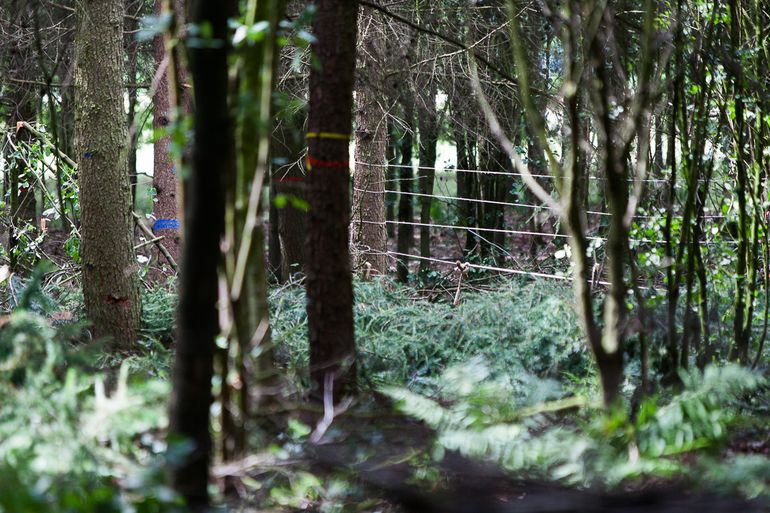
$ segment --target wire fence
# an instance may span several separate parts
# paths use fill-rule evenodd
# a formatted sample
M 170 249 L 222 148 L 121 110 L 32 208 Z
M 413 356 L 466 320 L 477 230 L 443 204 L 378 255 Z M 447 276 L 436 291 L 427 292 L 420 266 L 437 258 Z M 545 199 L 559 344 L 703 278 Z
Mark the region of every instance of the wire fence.
M 502 273 L 565 281 L 571 281 L 573 277 L 562 274 L 547 273 L 525 268 L 517 262 L 512 253 L 496 242 L 484 238 L 482 234 L 537 238 L 541 240 L 567 240 L 570 236 L 564 233 L 505 227 L 481 226 L 477 223 L 469 226 L 447 223 L 389 219 L 384 221 L 373 221 L 359 218 L 358 223 L 398 227 L 403 226 L 426 228 L 433 231 L 449 230 L 468 234 L 496 249 L 500 254 L 509 257 L 496 261 L 513 262 L 517 267 L 506 267 L 468 261 L 464 248 L 458 247 L 456 258 L 445 258 L 393 251 L 379 252 L 368 249 L 367 253 L 384 255 L 393 260 L 426 262 L 436 266 L 483 270 Z M 526 209 L 534 211 L 550 211 L 554 209 L 547 205 L 478 197 L 474 198 L 453 195 L 447 190 L 429 194 L 424 192 L 402 191 L 395 187 L 376 190 L 354 186 L 354 192 L 394 197 L 403 196 L 420 199 L 428 198 L 446 203 L 458 208 L 465 202 L 469 204 L 491 205 L 508 209 Z M 417 171 L 427 170 L 497 176 L 518 177 L 520 173 L 472 169 L 434 168 L 423 166 L 411 166 L 354 162 L 359 165 L 386 168 L 410 168 Z M 659 247 L 669 244 L 665 239 L 632 236 L 628 241 L 636 247 L 645 245 Z M 700 217 L 711 224 L 711 228 L 703 230 L 705 234 L 717 236 L 721 230 L 716 225 L 727 216 L 710 214 Z M 705 238 L 697 243 L 702 246 L 735 245 L 736 241 L 717 238 Z M 667 212 L 661 208 L 658 214 L 635 214 L 632 219 L 639 220 L 666 219 Z M 597 233 L 585 234 L 588 241 L 605 243 L 607 238 Z M 381 181 L 369 182 L 370 186 L 397 183 L 404 178 L 393 178 Z M 586 215 L 604 218 L 613 215 L 608 212 L 588 210 Z M 640 180 L 647 183 L 668 184 L 666 179 L 651 178 Z M 610 285 L 605 281 L 597 279 L 590 280 L 595 284 Z M 536 178 L 552 179 L 552 175 L 532 175 Z M 674 214 L 671 219 L 683 220 L 685 216 Z M 426 175 L 405 178 L 409 180 L 419 180 Z M 671 241 L 672 246 L 677 247 L 681 241 Z M 600 177 L 588 177 L 592 180 L 604 180 Z M 629 182 L 637 181 L 631 178 Z M 440 177 L 435 173 L 434 178 Z M 551 248 L 554 253 L 558 250 Z
M 471 203 L 496 205 L 537 210 L 553 210 L 551 206 L 511 202 L 505 202 L 480 198 L 472 198 L 435 194 L 429 194 L 389 189 L 385 189 L 380 191 L 376 191 L 358 188 L 354 188 L 355 191 L 364 193 L 377 194 L 390 194 L 403 195 L 417 197 L 428 197 L 445 201 L 467 202 Z M 635 219 L 655 219 L 663 216 L 643 215 L 639 214 L 632 217 Z M 607 212 L 593 211 L 589 210 L 585 213 L 589 215 L 606 216 L 612 216 Z M 704 215 L 702 219 L 725 219 L 724 215 Z M 683 219 L 683 216 L 672 216 L 673 219 Z
M 477 169 L 466 169 L 450 167 L 439 167 L 423 166 L 404 164 L 391 164 L 369 163 L 358 161 L 351 161 L 351 164 L 361 165 L 371 167 L 400 169 L 403 168 L 410 168 L 417 171 L 430 170 L 438 172 L 450 172 L 468 174 L 495 176 L 520 177 L 526 176 L 524 174 L 512 171 L 497 171 Z M 670 179 L 664 178 L 627 178 L 628 182 L 633 183 L 639 182 L 643 183 L 664 184 L 668 184 Z M 552 174 L 531 174 L 527 175 L 537 179 L 550 180 L 556 179 Z M 726 179 L 712 179 L 708 181 L 711 183 L 728 183 L 732 180 Z M 590 181 L 605 181 L 607 178 L 595 176 L 587 176 Z M 401 178 L 390 178 L 382 182 L 395 182 L 405 180 Z M 677 183 L 676 188 L 686 188 L 685 184 Z M 408 179 L 418 179 L 426 175 L 419 175 Z M 708 180 L 700 179 L 697 183 L 706 183 Z

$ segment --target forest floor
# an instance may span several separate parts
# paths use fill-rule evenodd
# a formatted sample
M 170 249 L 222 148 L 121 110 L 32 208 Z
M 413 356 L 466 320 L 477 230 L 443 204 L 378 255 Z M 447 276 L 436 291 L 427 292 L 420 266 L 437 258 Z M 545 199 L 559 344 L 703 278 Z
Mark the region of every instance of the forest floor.
M 769 511 L 763 503 L 717 498 L 713 493 L 750 497 L 769 496 L 770 391 L 744 373 L 732 371 L 696 377 L 682 395 L 663 390 L 640 407 L 635 340 L 630 339 L 624 396 L 632 410 L 645 411 L 646 419 L 605 419 L 596 406 L 598 386 L 592 358 L 583 341 L 572 306 L 572 291 L 567 283 L 527 278 L 505 279 L 480 272 L 476 284 L 463 290 L 456 306 L 449 295 L 402 286 L 387 279 L 355 283 L 355 319 L 360 361 L 362 395 L 319 431 L 319 409 L 307 407 L 307 346 L 304 290 L 296 283 L 270 289 L 271 320 L 278 359 L 286 384 L 270 423 L 281 427 L 269 436 L 253 431 L 253 445 L 262 449 L 235 462 L 217 463 L 212 471 L 220 484 L 225 476 L 235 476 L 239 499 L 231 504 L 234 511 L 307 510 L 330 512 L 399 510 L 430 512 L 501 511 Z M 26 446 L 28 466 L 17 466 L 11 475 L 33 490 L 41 475 L 57 476 L 45 500 L 55 500 L 58 485 L 87 495 L 97 467 L 126 494 L 138 471 L 147 476 L 161 458 L 169 369 L 173 354 L 175 294 L 167 288 L 144 290 L 143 341 L 134 353 L 109 357 L 79 340 L 77 320 L 83 304 L 70 282 L 64 289 L 45 291 L 52 304 L 40 300 L 38 310 L 50 320 L 6 317 L 0 340 L 29 348 L 30 362 L 53 347 L 65 348 L 61 369 L 47 375 L 43 365 L 28 386 L 7 389 L 0 419 L 0 456 L 6 460 Z M 101 370 L 124 366 L 130 377 L 125 395 L 93 400 Z M 53 466 L 79 454 L 98 465 Z M 141 485 L 152 494 L 160 476 L 151 472 Z M 663 443 L 664 453 L 658 456 L 638 443 Z M 51 417 L 52 405 L 66 404 L 67 414 Z M 10 434 L 29 424 L 23 440 Z M 0 464 L 0 481 L 8 479 L 8 470 Z M 62 323 L 61 311 L 73 314 Z M 79 386 L 66 385 L 73 378 Z

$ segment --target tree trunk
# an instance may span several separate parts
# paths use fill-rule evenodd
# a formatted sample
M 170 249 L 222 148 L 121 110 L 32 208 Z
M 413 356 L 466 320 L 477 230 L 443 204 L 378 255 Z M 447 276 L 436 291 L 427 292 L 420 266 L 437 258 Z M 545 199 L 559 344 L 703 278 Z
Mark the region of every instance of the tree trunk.
M 467 172 L 457 171 L 456 176 L 458 204 L 458 214 L 460 225 L 470 227 L 475 225 L 475 203 L 468 200 L 472 195 L 473 184 L 472 180 L 474 175 Z M 471 153 L 473 152 L 472 145 L 466 142 L 466 132 L 461 123 L 456 123 L 453 130 L 456 149 L 457 169 L 464 170 L 471 169 Z M 465 230 L 466 239 L 463 251 L 465 255 L 468 255 L 475 245 L 475 241 L 472 237 L 470 232 Z M 455 116 L 459 116 L 459 112 L 455 111 Z
M 268 275 L 271 281 L 275 281 L 282 282 L 281 276 L 282 262 L 281 248 L 279 227 L 280 217 L 280 212 L 276 204 L 277 190 L 272 171 L 271 169 L 271 176 L 269 188 L 268 229 Z M 274 155 L 271 150 L 271 155 Z
M 738 202 L 738 243 L 737 247 L 734 328 L 734 342 L 730 352 L 730 358 L 738 361 L 744 365 L 749 365 L 748 357 L 750 338 L 750 331 L 745 328 L 751 325 L 751 318 L 746 314 L 753 302 L 753 297 L 747 297 L 747 289 L 751 287 L 748 277 L 752 263 L 749 261 L 752 252 L 749 232 L 750 214 L 747 205 L 747 197 L 750 193 L 746 161 L 746 137 L 744 113 L 745 109 L 743 86 L 744 81 L 741 66 L 739 63 L 730 73 L 735 105 L 735 125 L 734 146 L 736 158 L 735 163 L 737 182 L 735 192 Z M 741 16 L 740 3 L 735 0 L 729 0 L 730 16 L 730 39 L 734 49 L 741 48 Z
M 436 84 L 434 80 L 430 80 L 430 84 L 426 87 L 420 89 L 425 91 L 425 96 L 421 100 L 419 112 L 419 137 L 420 193 L 424 195 L 420 197 L 420 256 L 424 258 L 431 258 L 430 237 L 430 227 L 431 217 L 432 197 L 434 186 L 438 131 L 438 115 L 436 107 Z M 430 269 L 430 261 L 421 259 L 419 267 L 421 273 Z
M 604 303 L 604 324 L 600 350 L 595 352 L 602 382 L 605 404 L 609 408 L 618 403 L 623 375 L 623 351 L 624 343 L 622 327 L 626 314 L 626 299 L 625 268 L 628 255 L 628 228 L 624 221 L 629 201 L 628 180 L 629 175 L 627 160 L 620 152 L 615 143 L 615 126 L 610 114 L 610 106 L 609 89 L 610 79 L 607 68 L 600 58 L 602 51 L 600 43 L 594 40 L 589 48 L 594 65 L 593 70 L 599 81 L 601 92 L 597 101 L 599 141 L 604 145 L 604 158 L 600 165 L 603 169 L 606 182 L 607 198 L 610 216 L 610 223 L 606 246 L 606 252 L 609 263 L 608 279 L 611 283 Z
M 274 110 L 272 97 L 277 54 L 275 50 L 278 21 L 283 13 L 283 2 L 276 0 L 270 2 L 251 0 L 245 5 L 245 22 L 249 27 L 260 21 L 268 21 L 270 37 L 241 48 L 238 63 L 241 71 L 239 79 L 239 97 L 249 100 L 239 106 L 236 128 L 236 178 L 227 183 L 226 198 L 226 233 L 228 289 L 227 296 L 231 302 L 234 330 L 228 330 L 232 363 L 231 370 L 240 378 L 240 385 L 231 390 L 232 403 L 222 405 L 238 412 L 239 422 L 233 435 L 234 455 L 241 457 L 245 454 L 247 439 L 247 423 L 253 419 L 252 412 L 258 409 L 268 386 L 274 386 L 273 355 L 267 298 L 267 279 L 265 265 L 265 227 L 263 221 L 264 204 L 262 200 L 263 184 L 267 180 L 270 140 Z M 227 373 L 222 376 L 223 381 L 227 381 Z
M 386 115 L 380 105 L 382 94 L 378 89 L 383 80 L 381 64 L 384 59 L 382 23 L 376 14 L 368 8 L 362 11 L 360 27 L 360 46 L 356 85 L 355 172 L 353 176 L 353 232 L 352 242 L 355 247 L 356 269 L 367 277 L 372 273 L 382 275 L 387 273 L 387 237 L 385 221 L 385 198 L 386 130 L 387 126 Z
M 177 216 L 178 199 L 177 194 L 177 180 L 174 159 L 170 153 L 171 135 L 164 134 L 155 141 L 153 148 L 153 187 L 155 191 L 153 210 L 154 222 L 153 229 L 154 235 L 165 237 L 160 242 L 175 261 L 179 263 L 180 251 L 180 228 Z M 170 128 L 172 117 L 172 107 L 168 75 L 165 71 L 161 76 L 153 98 L 153 128 L 156 133 L 161 133 Z M 153 51 L 157 69 L 162 65 L 168 69 L 168 59 L 163 36 L 157 36 L 153 42 Z M 158 272 L 154 273 L 156 278 L 169 275 L 174 271 L 162 253 L 158 252 Z M 155 0 L 154 13 L 159 16 L 162 12 L 163 0 Z M 176 8 L 178 17 L 180 9 Z
M 122 0 L 83 0 L 77 7 L 76 50 L 76 149 L 81 199 L 81 250 L 82 274 L 86 316 L 91 321 L 94 337 L 109 337 L 114 347 L 128 349 L 135 340 L 140 320 L 141 307 L 132 233 L 131 195 L 127 165 L 128 142 L 125 113 L 123 109 L 123 24 L 124 11 Z
M 195 107 L 194 124 L 196 128 L 190 174 L 186 181 L 184 244 L 179 286 L 178 331 L 171 403 L 169 432 L 171 437 L 180 437 L 195 444 L 192 453 L 179 465 L 172 469 L 172 485 L 184 497 L 192 511 L 203 511 L 208 504 L 208 471 L 211 449 L 211 438 L 209 430 L 209 411 L 212 397 L 211 386 L 215 340 L 219 332 L 217 303 L 218 297 L 218 269 L 220 262 L 220 243 L 224 228 L 224 179 L 233 173 L 233 134 L 227 99 L 228 89 L 228 53 L 226 45 L 212 47 L 192 47 L 189 51 L 190 71 L 194 83 Z M 214 40 L 223 40 L 228 37 L 227 21 L 229 13 L 221 5 L 203 0 L 195 0 L 191 8 L 191 22 L 198 25 L 209 24 Z
M 127 125 L 129 128 L 129 136 L 128 169 L 132 198 L 132 207 L 135 208 L 138 182 L 137 169 L 137 153 L 138 131 L 139 126 L 136 124 L 137 92 L 137 87 L 130 87 L 127 92 L 128 94 L 128 104 Z M 135 83 L 137 76 L 138 43 L 134 40 L 134 35 L 138 28 L 138 19 L 134 16 L 126 16 L 125 23 L 124 46 L 126 54 L 126 72 L 129 83 Z M 126 10 L 129 11 L 132 1 L 126 0 Z
M 358 4 L 357 0 L 317 0 L 313 32 L 317 39 L 312 47 L 319 62 L 310 72 L 310 105 L 308 127 L 309 201 L 307 278 L 306 282 L 311 382 L 317 397 L 331 391 L 327 379 L 334 383 L 334 393 L 353 387 L 356 374 L 353 320 L 353 294 L 348 246 L 349 238 L 350 201 L 349 196 L 350 177 L 348 157 L 349 137 L 352 125 L 352 102 L 354 79 Z
M 399 196 L 398 211 L 397 250 L 398 254 L 397 265 L 397 278 L 399 282 L 406 283 L 409 277 L 409 255 L 413 245 L 414 231 L 414 215 L 414 203 L 412 194 L 413 188 L 413 174 L 412 163 L 413 141 L 412 131 L 414 116 L 412 98 L 406 97 L 404 103 L 404 118 L 407 125 L 406 130 L 400 143 L 401 160 L 399 170 L 399 189 L 401 193 Z
M 397 188 L 398 167 L 394 167 L 398 164 L 398 152 L 397 141 L 394 135 L 395 129 L 392 123 L 388 123 L 388 130 L 386 148 L 386 155 L 388 166 L 386 172 L 386 178 L 387 188 L 394 192 Z M 386 202 L 386 228 L 387 236 L 390 240 L 396 237 L 396 226 L 394 222 L 396 219 L 396 206 L 398 199 L 397 192 L 386 193 L 385 204 Z
M 296 274 L 304 272 L 304 265 L 306 254 L 306 222 L 307 214 L 298 203 L 306 201 L 306 169 L 302 157 L 305 147 L 305 142 L 302 133 L 306 112 L 304 110 L 297 112 L 280 112 L 276 117 L 281 119 L 281 124 L 275 131 L 272 138 L 274 169 L 271 178 L 275 193 L 284 197 L 282 208 L 277 209 L 277 226 L 280 243 L 280 274 L 283 281 Z

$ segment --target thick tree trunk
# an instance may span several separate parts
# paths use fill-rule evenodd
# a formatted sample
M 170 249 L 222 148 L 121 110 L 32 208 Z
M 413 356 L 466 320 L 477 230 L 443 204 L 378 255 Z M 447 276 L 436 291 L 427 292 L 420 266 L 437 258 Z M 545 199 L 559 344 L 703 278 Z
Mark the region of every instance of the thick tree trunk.
M 363 11 L 360 24 L 360 46 L 356 85 L 355 171 L 354 176 L 352 242 L 355 248 L 356 269 L 367 277 L 372 273 L 381 275 L 387 273 L 387 240 L 385 210 L 386 118 L 380 102 L 382 94 L 379 88 L 384 79 L 381 64 L 384 59 L 382 23 L 376 14 L 367 9 Z
M 203 511 L 208 504 L 208 471 L 211 449 L 211 438 L 209 430 L 209 411 L 212 397 L 211 386 L 215 340 L 219 332 L 217 303 L 218 297 L 218 269 L 220 262 L 220 243 L 224 229 L 224 179 L 233 173 L 233 139 L 232 122 L 228 114 L 228 69 L 226 45 L 214 47 L 194 47 L 189 50 L 191 76 L 195 85 L 195 136 L 190 174 L 185 184 L 187 193 L 185 208 L 185 242 L 179 281 L 178 331 L 169 427 L 170 435 L 190 441 L 195 445 L 193 451 L 182 464 L 172 469 L 172 485 L 184 497 L 192 511 Z M 195 0 L 191 9 L 191 22 L 199 25 L 208 23 L 215 41 L 227 38 L 227 8 L 205 0 Z
M 127 348 L 135 341 L 140 319 L 141 306 L 139 293 L 136 261 L 133 248 L 131 195 L 127 165 L 128 140 L 123 100 L 123 22 L 124 12 L 122 0 L 84 0 L 77 4 L 76 53 L 76 149 L 81 199 L 81 263 L 86 316 L 91 321 L 94 337 L 109 337 L 114 347 Z
M 334 383 L 334 393 L 350 388 L 355 382 L 356 371 L 352 305 L 353 295 L 348 243 L 348 228 L 350 216 L 348 147 L 352 121 L 352 97 L 354 81 L 358 2 L 354 0 L 319 0 L 312 30 L 318 41 L 312 46 L 319 65 L 312 68 L 310 76 L 310 104 L 308 130 L 309 197 L 307 280 L 307 306 L 310 349 L 311 381 L 317 395 L 330 392 L 327 379 Z

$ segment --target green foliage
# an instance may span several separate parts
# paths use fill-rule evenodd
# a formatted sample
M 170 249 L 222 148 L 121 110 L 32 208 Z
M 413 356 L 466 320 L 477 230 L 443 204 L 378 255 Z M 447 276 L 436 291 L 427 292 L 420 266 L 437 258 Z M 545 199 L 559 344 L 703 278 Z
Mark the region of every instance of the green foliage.
M 556 377 L 565 372 L 584 375 L 593 373 L 590 355 L 585 347 L 570 300 L 570 288 L 548 282 L 517 280 L 502 282 L 496 290 L 463 294 L 461 303 L 456 308 L 445 302 L 432 303 L 415 296 L 413 290 L 385 280 L 355 283 L 355 311 L 356 337 L 365 377 L 379 384 L 408 384 L 416 387 L 431 385 L 439 373 L 447 367 L 466 360 L 472 356 L 483 356 L 493 364 L 493 372 L 510 376 L 524 375 L 526 370 L 542 377 Z M 290 369 L 302 372 L 307 366 L 306 317 L 304 291 L 296 287 L 285 287 L 271 292 L 272 315 L 271 319 L 279 354 Z
M 708 366 L 702 374 L 698 371 L 682 372 L 681 377 L 685 390 L 676 396 L 666 405 L 661 407 L 655 398 L 649 399 L 643 403 L 638 416 L 637 427 L 640 454 L 652 457 L 667 456 L 714 445 L 725 440 L 728 427 L 735 421 L 736 415 L 735 409 L 730 407 L 733 399 L 757 388 L 763 380 L 746 368 L 735 365 L 729 365 L 722 367 Z
M 57 331 L 42 317 L 28 310 L 20 310 L 9 317 L 0 332 L 0 390 L 3 400 L 0 410 L 0 512 L 44 512 L 55 511 L 102 512 L 157 512 L 178 510 L 179 502 L 163 484 L 159 463 L 166 446 L 156 435 L 166 424 L 166 398 L 169 392 L 168 382 L 131 379 L 126 365 L 114 379 L 90 375 L 72 364 Z M 105 382 L 114 383 L 114 391 L 107 394 Z
M 288 204 L 292 208 L 305 212 L 309 211 L 309 204 L 304 200 L 294 195 L 286 194 L 277 194 L 274 199 L 274 203 L 276 207 L 280 209 L 286 208 Z
M 173 277 L 163 286 L 157 286 L 150 289 L 142 289 L 142 335 L 159 341 L 167 345 L 171 343 L 174 336 L 177 304 L 176 281 Z
M 523 375 L 515 379 L 494 377 L 486 363 L 476 360 L 469 364 L 448 370 L 441 379 L 437 397 L 425 397 L 403 388 L 385 388 L 384 392 L 395 400 L 400 410 L 437 430 L 437 455 L 448 449 L 472 457 L 493 461 L 509 471 L 558 479 L 573 484 L 587 484 L 598 481 L 611 486 L 645 476 L 691 475 L 695 481 L 707 487 L 713 480 L 729 491 L 739 491 L 752 496 L 767 492 L 767 459 L 740 458 L 721 463 L 714 451 L 727 441 L 729 429 L 741 420 L 735 400 L 758 387 L 764 380 L 745 368 L 735 365 L 707 367 L 703 373 L 696 371 L 682 375 L 684 390 L 666 402 L 654 396 L 644 402 L 636 419 L 631 419 L 621 410 L 606 414 L 586 399 L 576 396 L 565 396 L 554 383 Z M 730 481 L 720 480 L 721 473 L 729 468 Z M 692 453 L 696 464 L 681 457 Z
M 80 207 L 79 190 L 75 170 L 47 145 L 36 140 L 30 143 L 20 142 L 18 149 L 8 155 L 7 160 L 16 159 L 23 164 L 19 178 L 19 188 L 40 191 L 40 209 L 42 217 L 69 230 L 69 236 L 65 243 L 65 251 L 75 262 L 79 262 L 79 234 L 71 222 L 80 218 Z M 31 264 L 45 257 L 42 246 L 47 235 L 32 223 L 21 221 L 22 225 L 16 227 L 16 236 L 18 243 L 12 250 L 17 261 Z M 9 191 L 6 191 L 5 203 L 10 204 Z M 45 135 L 45 128 L 36 127 Z

